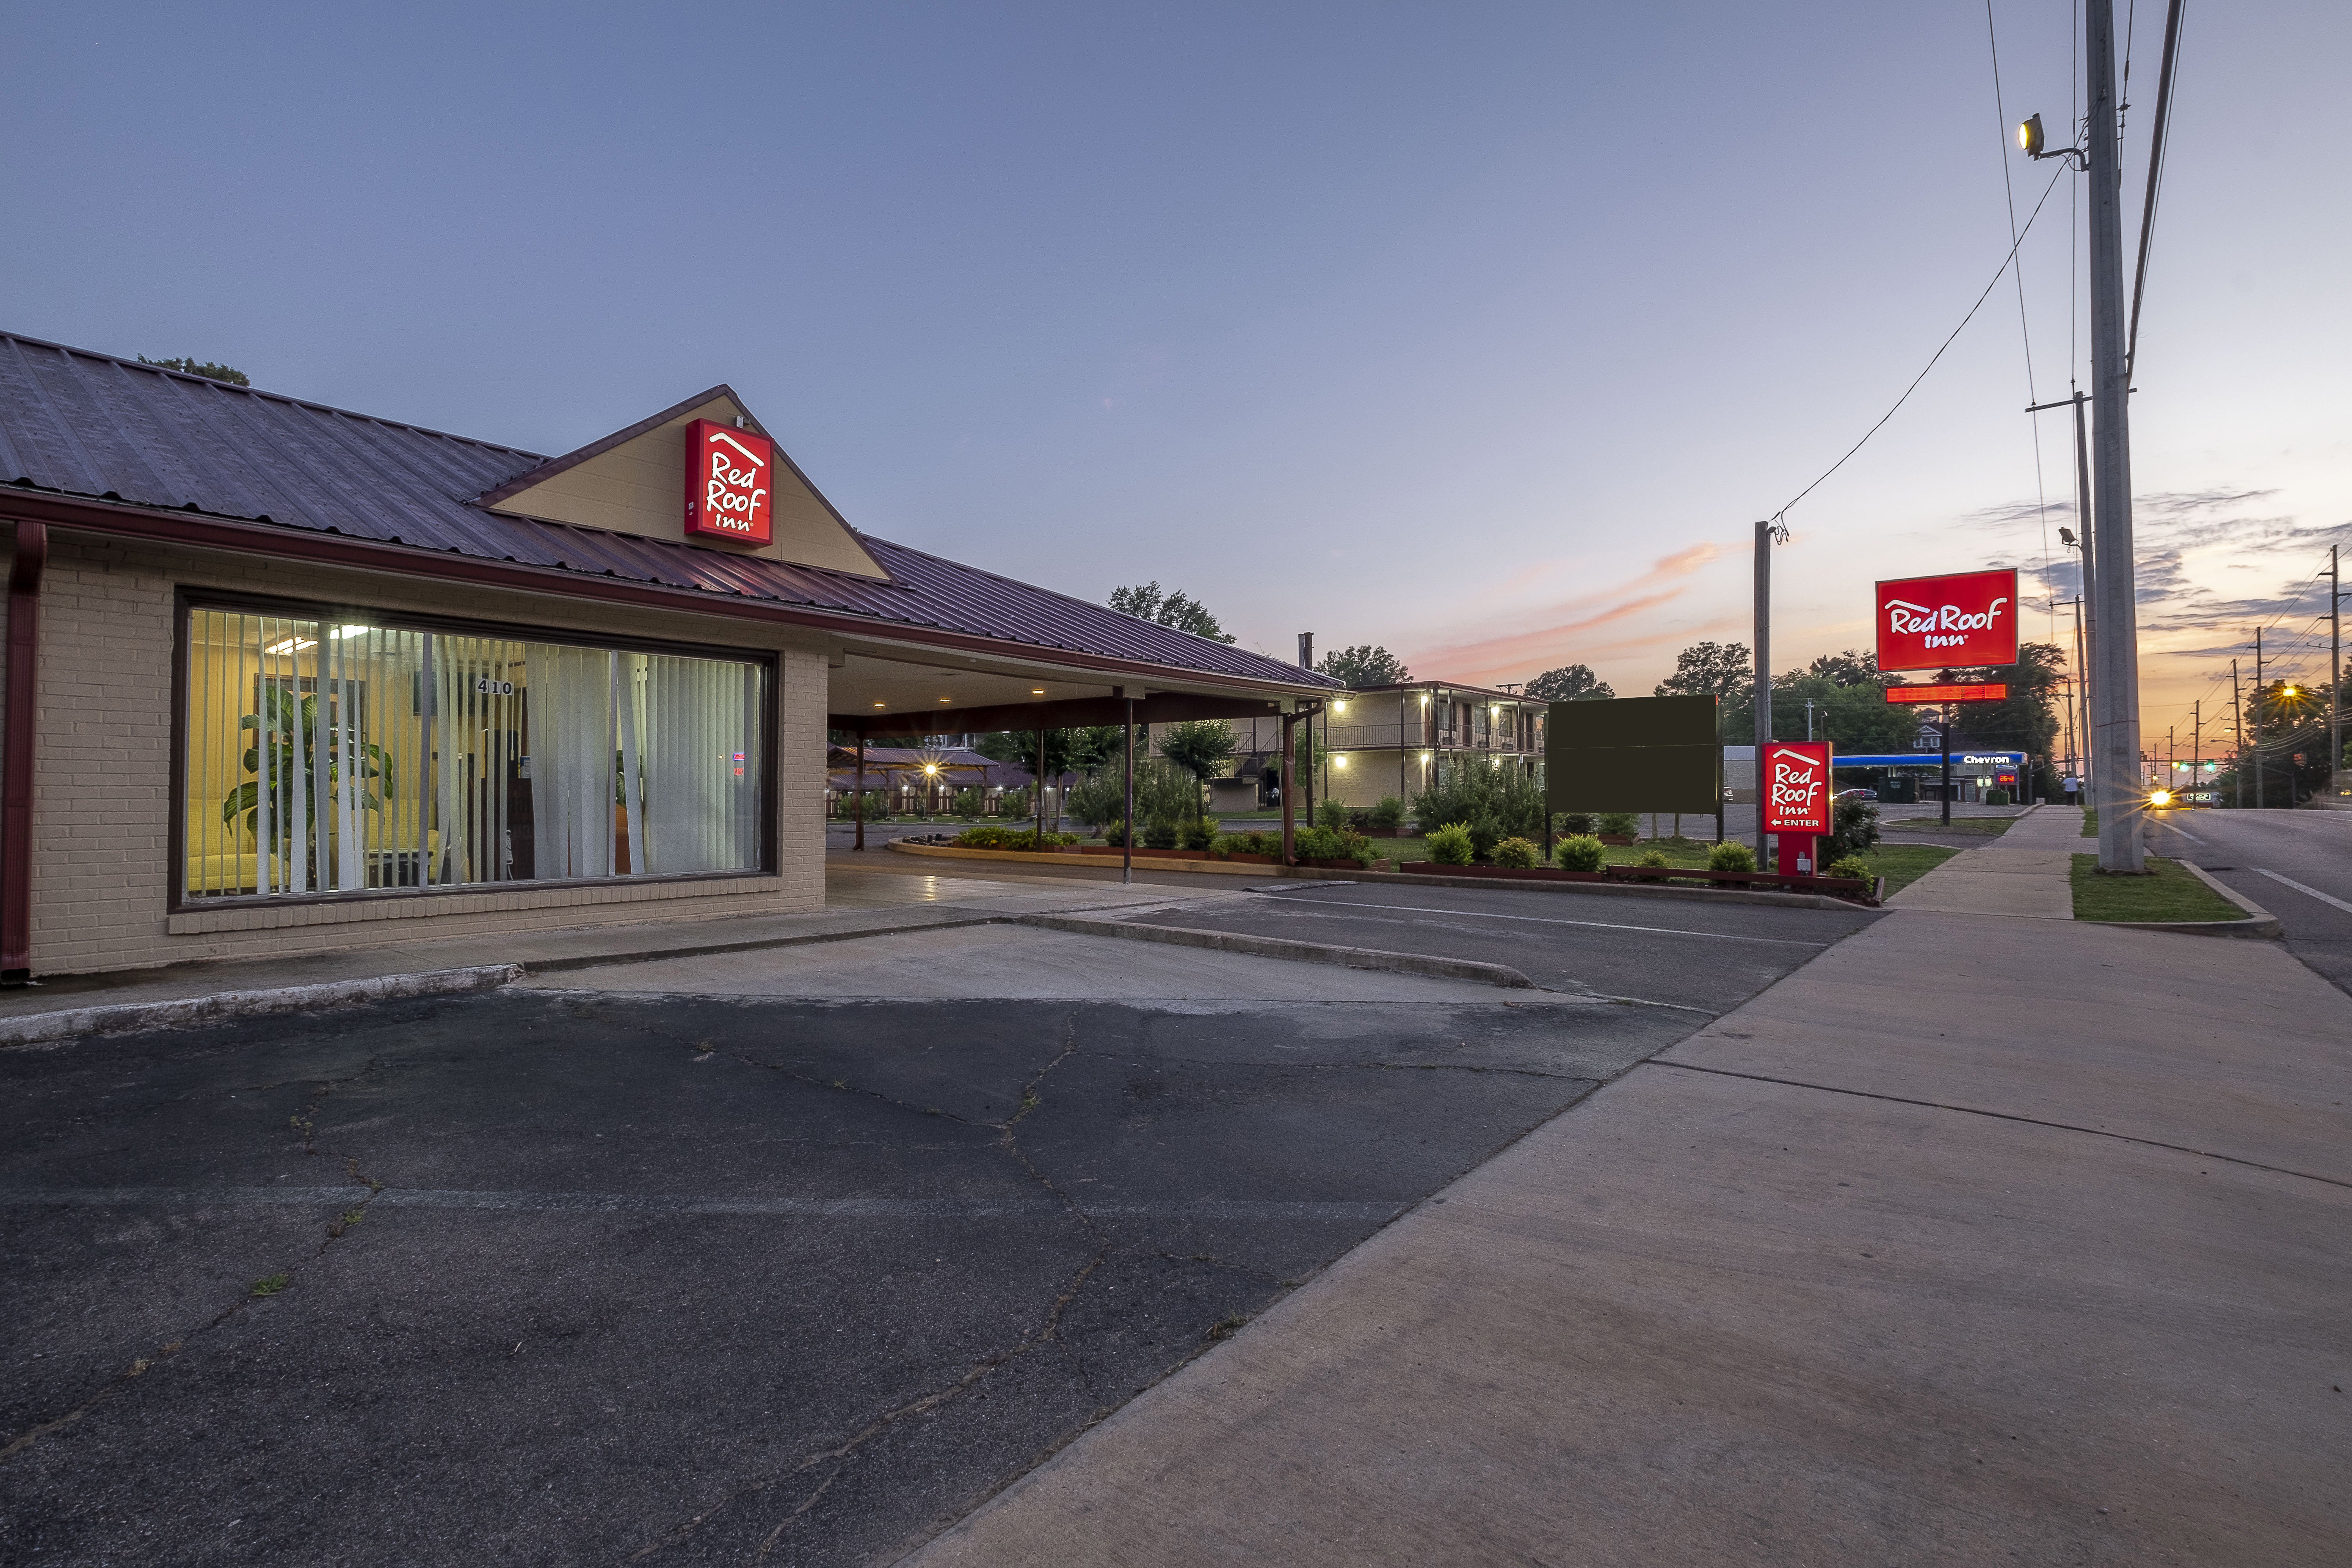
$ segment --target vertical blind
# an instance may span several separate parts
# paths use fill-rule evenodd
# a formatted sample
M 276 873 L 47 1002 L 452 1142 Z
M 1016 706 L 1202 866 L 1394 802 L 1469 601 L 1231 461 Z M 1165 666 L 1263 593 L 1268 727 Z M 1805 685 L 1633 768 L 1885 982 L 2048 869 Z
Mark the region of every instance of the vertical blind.
M 191 899 L 354 892 L 372 889 L 757 869 L 761 858 L 763 667 L 756 663 L 394 628 L 362 623 L 194 608 L 187 630 L 184 895 Z

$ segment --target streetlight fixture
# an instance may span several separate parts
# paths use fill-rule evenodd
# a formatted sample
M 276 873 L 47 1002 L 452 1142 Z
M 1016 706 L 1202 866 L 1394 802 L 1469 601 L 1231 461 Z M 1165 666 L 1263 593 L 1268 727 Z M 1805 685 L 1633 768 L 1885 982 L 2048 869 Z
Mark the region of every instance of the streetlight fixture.
M 2036 160 L 2052 157 L 2074 160 L 2077 172 L 2087 172 L 2087 155 L 2085 150 L 2078 146 L 2048 150 L 2041 116 L 2036 112 L 2020 123 L 2016 131 L 2019 148 Z

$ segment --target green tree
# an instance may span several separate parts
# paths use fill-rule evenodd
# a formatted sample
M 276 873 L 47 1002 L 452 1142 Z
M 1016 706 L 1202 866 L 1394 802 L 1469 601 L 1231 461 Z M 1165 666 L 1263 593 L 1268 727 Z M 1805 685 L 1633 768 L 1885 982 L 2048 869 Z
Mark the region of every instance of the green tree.
M 1754 668 L 1750 653 L 1744 644 L 1706 641 L 1686 647 L 1678 654 L 1675 672 L 1656 686 L 1654 695 L 1711 695 L 1717 698 L 1719 733 L 1742 736 L 1752 731 L 1752 717 L 1743 729 L 1739 715 L 1753 713 Z
M 1236 741 L 1231 726 L 1223 721 L 1202 721 L 1170 724 L 1160 736 L 1160 754 L 1171 764 L 1192 775 L 1197 785 L 1203 784 L 1229 763 L 1235 753 Z M 1201 793 L 1197 786 L 1192 793 L 1193 817 L 1201 816 Z
M 1108 607 L 1139 619 L 1225 644 L 1236 639 L 1223 631 L 1217 618 L 1204 605 L 1183 592 L 1163 593 L 1156 579 L 1143 585 L 1114 588 Z
M 1944 681 L 1967 683 L 2004 682 L 2011 694 L 2000 702 L 1967 704 L 1958 707 L 1954 742 L 1979 749 L 2024 751 L 2044 764 L 2056 750 L 2060 721 L 2055 702 L 2066 660 L 2063 651 L 2055 644 L 2022 643 L 2015 666 L 1946 669 L 1938 678 Z
M 1124 731 L 1121 726 L 1094 726 L 1044 730 L 1044 773 L 1048 782 L 1072 773 L 1086 773 L 1122 752 Z M 1011 731 L 986 733 L 979 737 L 973 747 L 980 754 L 1001 764 L 1024 768 L 1034 775 L 1039 769 L 1040 731 Z
M 1559 701 L 1613 699 L 1615 694 L 1610 683 L 1598 679 L 1589 666 L 1578 663 L 1545 671 L 1528 682 L 1525 690 L 1528 697 L 1547 701 Z
M 1361 645 L 1341 648 L 1326 656 L 1318 666 L 1319 672 L 1343 681 L 1351 689 L 1406 684 L 1412 678 L 1406 666 L 1383 647 Z
M 249 379 L 244 373 L 227 365 L 210 362 L 199 362 L 190 358 L 150 359 L 142 354 L 139 358 L 140 363 L 195 375 L 225 384 L 242 387 L 250 385 Z

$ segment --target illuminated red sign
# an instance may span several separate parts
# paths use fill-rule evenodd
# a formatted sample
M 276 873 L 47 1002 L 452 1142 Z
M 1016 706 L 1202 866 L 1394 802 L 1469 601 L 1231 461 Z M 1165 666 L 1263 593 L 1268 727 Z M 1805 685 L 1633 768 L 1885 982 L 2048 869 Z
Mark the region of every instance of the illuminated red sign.
M 1831 830 L 1832 747 L 1825 742 L 1774 742 L 1766 749 L 1763 780 L 1763 828 L 1767 833 L 1826 834 Z
M 1900 686 L 1887 688 L 1885 700 L 1892 704 L 1994 701 L 2006 700 L 2010 690 L 2005 683 Z
M 697 420 L 688 424 L 684 525 L 688 535 L 762 545 L 771 543 L 774 456 L 773 442 L 764 436 L 709 420 Z
M 1924 669 L 1955 666 L 2004 666 L 2017 662 L 2017 574 L 2013 569 L 1879 582 L 1876 585 L 1877 658 L 1879 668 L 1887 671 Z

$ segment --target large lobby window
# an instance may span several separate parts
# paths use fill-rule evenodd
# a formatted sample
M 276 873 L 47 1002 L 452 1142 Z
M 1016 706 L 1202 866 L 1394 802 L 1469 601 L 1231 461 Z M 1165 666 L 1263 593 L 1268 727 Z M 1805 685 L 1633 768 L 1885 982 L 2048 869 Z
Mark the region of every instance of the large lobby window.
M 766 663 L 542 641 L 531 635 L 407 629 L 346 614 L 315 616 L 196 607 L 186 610 L 183 739 L 184 898 L 200 900 L 762 869 Z

